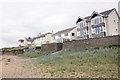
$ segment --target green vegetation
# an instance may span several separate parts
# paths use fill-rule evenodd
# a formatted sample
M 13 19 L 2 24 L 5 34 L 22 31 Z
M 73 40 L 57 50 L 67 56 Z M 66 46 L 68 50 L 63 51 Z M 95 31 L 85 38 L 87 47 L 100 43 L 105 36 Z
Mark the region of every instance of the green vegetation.
M 26 58 L 38 58 L 39 57 L 48 55 L 48 53 L 43 53 L 38 52 L 34 53 L 26 53 L 18 55 L 19 57 Z
M 19 50 L 24 49 L 29 47 L 27 46 L 23 46 L 25 47 L 17 47 L 5 48 L 0 49 L 0 51 L 8 51 Z
M 34 65 L 44 73 L 49 73 L 52 75 L 50 76 L 59 77 L 68 77 L 77 78 L 79 77 L 88 78 L 92 77 L 91 78 L 95 77 L 94 78 L 102 77 L 105 78 L 117 78 L 118 76 L 118 65 L 117 67 L 118 61 L 118 47 L 114 46 L 110 46 L 110 47 L 99 48 L 93 49 L 88 49 L 73 51 L 65 52 L 55 53 L 57 54 L 49 53 L 51 54 L 43 53 L 39 53 L 27 54 L 23 54 L 19 55 L 20 57 L 29 58 L 35 58 L 33 61 Z
M 41 46 L 36 46 L 35 50 L 36 49 L 37 50 L 41 50 Z

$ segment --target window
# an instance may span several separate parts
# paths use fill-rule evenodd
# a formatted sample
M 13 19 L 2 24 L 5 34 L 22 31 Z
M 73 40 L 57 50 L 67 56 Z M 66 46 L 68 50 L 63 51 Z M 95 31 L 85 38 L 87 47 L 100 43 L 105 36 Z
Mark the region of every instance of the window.
M 72 33 L 72 36 L 75 36 L 75 33 Z
M 92 22 L 93 25 L 95 25 L 103 22 L 103 18 L 101 17 L 95 17 L 97 18 L 93 18 L 91 22 Z
M 92 33 L 97 33 L 98 34 L 102 32 L 104 32 L 104 26 L 100 27 L 93 28 L 91 29 Z
M 65 36 L 68 36 L 68 33 L 65 33 Z
M 81 30 L 80 32 L 80 36 L 83 36 L 87 34 L 87 31 L 85 30 Z
M 82 28 L 86 26 L 86 22 L 85 21 L 81 21 L 80 24 L 80 28 Z
M 61 37 L 61 34 L 58 36 Z
M 98 28 L 95 28 L 95 33 L 100 33 L 100 27 L 96 27 Z
M 103 22 L 103 18 L 101 16 L 100 18 L 100 23 L 102 23 Z
M 116 21 L 114 19 L 114 25 Z
M 53 38 L 55 41 L 55 36 Z
M 93 28 L 91 29 L 92 33 L 95 33 L 95 28 Z
M 43 41 L 43 36 L 42 39 Z

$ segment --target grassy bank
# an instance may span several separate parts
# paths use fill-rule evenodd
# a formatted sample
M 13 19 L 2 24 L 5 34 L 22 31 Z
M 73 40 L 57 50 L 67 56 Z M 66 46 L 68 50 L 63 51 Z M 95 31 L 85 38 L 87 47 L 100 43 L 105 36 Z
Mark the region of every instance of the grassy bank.
M 47 74 L 48 72 L 51 76 L 56 77 L 72 77 L 79 78 L 77 77 L 90 78 L 88 77 L 94 78 L 92 77 L 96 78 L 100 77 L 107 78 L 117 78 L 118 74 L 118 65 L 117 67 L 118 61 L 118 48 L 116 47 L 104 47 L 106 48 L 91 49 L 87 49 L 75 51 L 65 52 L 55 53 L 57 54 L 50 53 L 52 54 L 41 53 L 25 54 L 19 55 L 20 57 L 27 58 L 34 58 L 33 61 L 34 64 L 40 72 L 45 73 Z

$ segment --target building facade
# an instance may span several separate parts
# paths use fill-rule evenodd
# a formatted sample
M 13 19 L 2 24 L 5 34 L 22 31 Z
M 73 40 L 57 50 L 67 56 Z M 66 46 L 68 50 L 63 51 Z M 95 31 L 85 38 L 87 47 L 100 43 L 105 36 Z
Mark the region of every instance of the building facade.
M 93 38 L 102 37 L 115 35 L 119 35 L 118 30 L 119 32 L 118 23 L 120 19 L 118 14 L 115 8 L 110 10 L 109 10 L 99 13 L 94 11 L 91 15 L 92 16 L 84 17 L 86 18 L 79 17 L 76 23 L 77 25 L 77 34 L 79 35 L 77 35 L 79 39 L 84 39 Z
M 51 36 L 52 38 L 52 33 L 48 33 L 44 34 L 41 34 L 36 37 L 34 37 L 34 39 L 33 44 L 37 46 L 41 46 L 43 44 L 47 44 L 52 43 Z
M 77 38 L 77 27 L 73 27 L 71 28 L 70 28 L 56 32 L 57 33 L 53 34 L 52 39 L 52 43 L 62 43 L 66 41 L 70 41 L 78 39 Z
M 19 39 L 21 40 L 18 40 L 19 47 L 25 46 L 25 40 L 23 39 Z
M 30 37 L 26 38 L 25 38 L 24 42 L 25 46 L 29 46 L 33 45 L 33 43 L 34 39 Z
M 118 12 L 120 18 L 120 0 L 118 3 Z M 120 35 L 120 19 L 119 21 L 119 31 L 118 31 Z

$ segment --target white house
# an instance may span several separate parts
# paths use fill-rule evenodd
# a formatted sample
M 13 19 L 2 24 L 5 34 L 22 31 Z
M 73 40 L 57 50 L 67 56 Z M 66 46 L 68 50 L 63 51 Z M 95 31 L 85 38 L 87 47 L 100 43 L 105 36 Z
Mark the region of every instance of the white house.
M 33 43 L 34 39 L 30 37 L 27 38 L 26 37 L 24 42 L 25 46 L 29 46 L 34 44 Z
M 70 41 L 78 39 L 77 38 L 77 27 L 71 27 L 73 28 L 69 28 L 64 30 L 59 31 L 52 35 L 52 43 L 61 43 L 65 41 Z
M 19 39 L 18 41 L 19 47 L 24 46 L 25 46 L 25 40 L 23 39 Z
M 43 44 L 47 44 L 52 43 L 51 36 L 52 38 L 52 33 L 44 33 L 46 34 L 41 34 L 36 37 L 32 38 L 34 39 L 33 44 L 37 46 L 41 46 Z
M 118 14 L 115 8 L 113 9 L 112 9 L 99 13 L 94 11 L 91 15 L 92 16 L 84 17 L 86 18 L 79 17 L 76 23 L 78 28 L 77 32 L 78 34 L 79 39 L 86 39 L 90 38 L 103 37 L 108 36 L 119 35 L 118 31 L 119 32 L 118 24 L 120 19 Z

